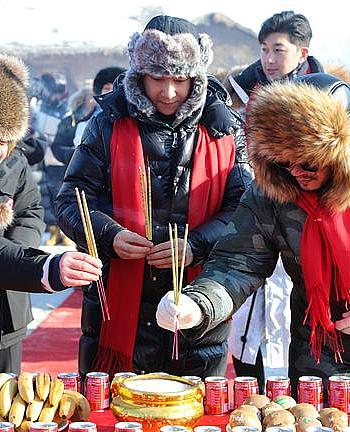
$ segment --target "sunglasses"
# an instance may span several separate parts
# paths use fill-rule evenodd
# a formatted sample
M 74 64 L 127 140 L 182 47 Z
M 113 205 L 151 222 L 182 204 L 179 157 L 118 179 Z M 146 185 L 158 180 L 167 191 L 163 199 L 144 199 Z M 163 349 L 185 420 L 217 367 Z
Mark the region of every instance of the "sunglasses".
M 295 163 L 287 162 L 280 162 L 276 163 L 273 164 L 279 168 L 289 170 L 293 169 L 294 167 L 298 167 L 298 168 L 308 172 L 316 172 L 320 169 L 318 167 L 307 162 L 299 164 Z

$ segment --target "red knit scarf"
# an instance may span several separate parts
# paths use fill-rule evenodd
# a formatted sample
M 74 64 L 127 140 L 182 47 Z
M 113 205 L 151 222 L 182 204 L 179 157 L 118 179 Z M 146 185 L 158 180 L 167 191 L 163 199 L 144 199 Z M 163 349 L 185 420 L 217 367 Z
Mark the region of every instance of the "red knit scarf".
M 350 209 L 344 212 L 331 213 L 322 206 L 316 193 L 312 192 L 302 192 L 295 203 L 306 212 L 307 216 L 303 228 L 301 240 L 301 266 L 306 289 L 306 295 L 308 303 L 305 319 L 309 319 L 311 330 L 311 352 L 319 363 L 322 346 L 327 342 L 335 354 L 335 359 L 341 361 L 342 343 L 340 335 L 336 330 L 331 318 L 330 302 L 335 303 L 341 300 L 350 301 Z M 335 293 L 335 298 L 330 297 Z
M 107 299 L 112 320 L 102 322 L 102 327 L 98 352 L 94 364 L 94 369 L 107 372 L 111 375 L 119 371 L 129 371 L 133 369 L 132 364 L 134 345 L 136 335 L 144 272 L 144 259 L 133 260 L 111 259 L 107 293 Z M 144 215 L 142 207 L 139 167 L 144 168 L 144 161 L 142 145 L 136 121 L 130 118 L 115 121 L 110 147 L 111 151 L 111 166 L 113 215 L 116 221 L 129 230 L 145 236 Z M 195 227 L 207 221 L 220 210 L 224 193 L 227 178 L 234 164 L 234 148 L 232 136 L 226 136 L 221 139 L 214 139 L 210 137 L 204 127 L 200 126 L 198 130 L 198 139 L 194 157 L 189 198 L 189 212 L 188 221 L 190 229 Z

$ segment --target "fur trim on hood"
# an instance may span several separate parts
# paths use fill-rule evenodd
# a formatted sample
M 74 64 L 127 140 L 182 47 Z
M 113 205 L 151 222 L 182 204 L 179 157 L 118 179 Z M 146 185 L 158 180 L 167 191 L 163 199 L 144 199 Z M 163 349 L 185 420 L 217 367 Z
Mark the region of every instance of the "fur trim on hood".
M 347 83 L 350 83 L 350 70 L 345 66 L 341 64 L 331 63 L 324 65 L 325 72 L 338 78 L 343 81 Z
M 148 117 L 155 113 L 156 109 L 144 92 L 142 84 L 142 75 L 147 74 L 154 76 L 184 76 L 193 78 L 193 87 L 190 95 L 175 115 L 179 122 L 202 107 L 206 98 L 207 80 L 206 71 L 213 59 L 212 42 L 208 35 L 200 33 L 198 41 L 192 33 L 167 34 L 159 30 L 151 29 L 144 31 L 142 35 L 135 33 L 130 40 L 128 47 L 130 66 L 125 76 L 124 83 L 125 94 L 128 101 L 135 105 L 140 111 Z
M 14 217 L 13 203 L 13 199 L 6 196 L 2 196 L 0 202 L 0 228 L 1 230 L 5 230 L 13 223 Z
M 27 130 L 29 117 L 29 110 L 27 94 L 28 80 L 28 72 L 26 67 L 21 60 L 15 57 L 0 54 L 0 140 L 9 142 L 9 154 L 18 141 L 23 138 Z
M 321 168 L 330 166 L 332 170 L 332 178 L 330 183 L 321 193 L 323 203 L 332 211 L 344 211 L 350 204 L 350 127 L 348 115 L 341 103 L 326 92 L 305 84 L 287 83 L 277 83 L 259 88 L 257 92 L 252 95 L 247 116 L 247 131 L 249 143 L 249 156 L 254 166 L 256 183 L 270 199 L 283 203 L 294 200 L 300 192 L 299 188 L 293 177 L 286 171 L 275 166 L 274 162 L 283 162 L 302 163 L 309 162 Z
M 88 86 L 86 86 L 75 92 L 69 97 L 68 104 L 70 111 L 73 113 L 79 108 L 84 105 L 87 101 L 93 97 L 93 93 L 91 88 Z

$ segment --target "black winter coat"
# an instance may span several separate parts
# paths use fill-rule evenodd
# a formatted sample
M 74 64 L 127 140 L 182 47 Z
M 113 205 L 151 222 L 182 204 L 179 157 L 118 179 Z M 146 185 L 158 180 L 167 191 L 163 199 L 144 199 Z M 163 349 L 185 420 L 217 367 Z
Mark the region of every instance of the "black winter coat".
M 20 149 L 15 148 L 9 157 L 0 164 L 0 200 L 3 202 L 9 198 L 13 199 L 14 220 L 9 227 L 0 230 L 0 235 L 3 240 L 3 244 L 9 243 L 15 245 L 38 247 L 44 230 L 43 215 L 43 210 L 40 205 L 40 197 L 36 183 L 33 178 L 26 158 Z M 26 335 L 26 326 L 32 319 L 29 294 L 3 290 L 8 286 L 8 279 L 11 281 L 15 275 L 10 272 L 8 267 L 2 273 L 2 278 L 0 296 L 0 331 L 1 337 L 0 348 L 6 348 L 16 343 Z M 27 291 L 24 278 L 22 282 L 21 291 Z M 6 250 L 1 249 L 1 261 L 6 255 Z M 14 282 L 14 291 L 19 289 Z M 31 284 L 29 277 L 27 284 Z
M 62 230 L 82 248 L 86 247 L 83 230 L 76 202 L 74 188 L 83 189 L 87 196 L 98 250 L 105 264 L 104 275 L 108 278 L 108 259 L 117 258 L 113 248 L 113 240 L 116 234 L 124 228 L 112 219 L 112 205 L 110 177 L 110 144 L 113 122 L 128 115 L 137 119 L 145 157 L 149 160 L 152 180 L 153 242 L 157 244 L 168 240 L 168 223 L 178 223 L 179 236 L 183 236 L 184 227 L 187 221 L 188 201 L 193 150 L 196 144 L 196 131 L 199 122 L 204 124 L 212 135 L 220 136 L 236 131 L 237 141 L 242 145 L 237 150 L 237 163 L 228 178 L 221 211 L 210 220 L 189 232 L 189 240 L 194 256 L 194 263 L 203 262 L 232 215 L 251 177 L 245 158 L 245 144 L 239 119 L 226 105 L 227 93 L 215 79 L 209 79 L 207 98 L 204 116 L 200 112 L 187 118 L 174 129 L 160 113 L 148 119 L 137 111 L 135 106 L 128 104 L 125 98 L 122 85 L 116 82 L 114 92 L 98 98 L 103 111 L 90 120 L 85 130 L 81 145 L 76 150 L 67 171 L 65 180 L 56 201 L 58 222 Z M 216 374 L 224 374 L 226 366 L 227 339 L 231 323 L 224 322 L 204 335 L 200 335 L 194 330 L 183 331 L 180 340 L 180 358 L 178 362 L 171 362 L 172 333 L 157 326 L 155 315 L 157 306 L 161 298 L 172 286 L 171 270 L 150 269 L 145 265 L 144 281 L 137 334 L 134 352 L 134 370 L 149 372 L 159 370 L 180 375 L 185 374 L 205 376 Z M 83 335 L 80 341 L 80 371 L 83 375 L 89 371 L 97 350 L 101 319 L 101 315 L 96 290 L 85 290 L 82 317 L 82 327 Z
M 249 96 L 251 92 L 257 84 L 263 85 L 270 84 L 262 68 L 261 60 L 257 60 L 256 62 L 250 65 L 240 73 L 234 77 L 235 81 L 239 84 Z M 286 78 L 289 79 L 293 79 L 298 76 L 304 75 L 310 73 L 324 72 L 323 66 L 321 64 L 316 58 L 312 56 L 308 56 L 306 61 L 300 65 L 297 69 L 293 70 Z

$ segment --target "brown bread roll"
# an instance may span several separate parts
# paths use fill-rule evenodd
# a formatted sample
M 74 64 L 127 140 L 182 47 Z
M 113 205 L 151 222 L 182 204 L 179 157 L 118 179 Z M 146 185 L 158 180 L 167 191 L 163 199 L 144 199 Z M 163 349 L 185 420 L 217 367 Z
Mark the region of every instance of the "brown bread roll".
M 263 395 L 254 394 L 249 397 L 244 401 L 244 405 L 253 405 L 260 409 L 267 404 L 270 403 L 270 399 L 267 396 Z
M 290 396 L 286 395 L 280 395 L 282 396 L 277 396 L 274 400 L 274 402 L 278 403 L 280 405 L 285 409 L 289 409 L 295 406 L 296 404 L 296 403 L 295 399 Z
M 333 429 L 334 432 L 341 432 L 344 428 L 348 426 L 348 417 L 346 413 L 340 410 L 332 410 L 334 411 L 330 411 L 325 415 L 323 417 L 322 422 L 323 426 L 325 426 Z
M 302 417 L 301 419 L 300 417 L 296 423 L 296 432 L 306 432 L 308 427 L 322 427 L 322 423 L 317 419 L 313 417 Z
M 261 409 L 262 416 L 263 418 L 270 414 L 271 412 L 283 410 L 284 408 L 280 405 L 275 402 L 271 402 L 267 404 Z
M 236 426 L 251 426 L 255 427 L 261 432 L 262 428 L 261 422 L 260 421 L 256 414 L 250 412 L 246 409 L 241 409 L 239 408 L 231 412 L 229 423 L 231 428 L 232 428 Z
M 295 423 L 295 419 L 294 417 L 289 411 L 285 410 L 281 410 L 277 411 L 274 411 L 267 415 L 263 420 L 263 428 L 269 427 L 272 426 L 284 426 L 291 427 L 295 428 L 294 423 Z
M 315 407 L 311 404 L 307 403 L 299 403 L 289 409 L 289 410 L 294 416 L 298 421 L 299 418 L 308 417 L 312 417 L 317 419 L 319 418 L 319 414 Z

